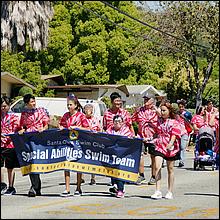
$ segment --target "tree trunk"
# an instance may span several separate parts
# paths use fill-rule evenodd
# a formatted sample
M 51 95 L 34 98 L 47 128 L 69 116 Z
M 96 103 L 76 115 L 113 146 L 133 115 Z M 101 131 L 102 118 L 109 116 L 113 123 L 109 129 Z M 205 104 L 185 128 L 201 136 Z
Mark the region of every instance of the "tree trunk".
M 213 69 L 213 65 L 215 60 L 217 56 L 217 55 L 213 57 L 209 63 L 206 69 L 203 70 L 203 73 L 204 77 L 203 81 L 201 85 L 198 83 L 197 82 L 197 87 L 196 104 L 196 108 L 200 105 L 202 105 L 202 95 L 204 91 L 210 77 Z

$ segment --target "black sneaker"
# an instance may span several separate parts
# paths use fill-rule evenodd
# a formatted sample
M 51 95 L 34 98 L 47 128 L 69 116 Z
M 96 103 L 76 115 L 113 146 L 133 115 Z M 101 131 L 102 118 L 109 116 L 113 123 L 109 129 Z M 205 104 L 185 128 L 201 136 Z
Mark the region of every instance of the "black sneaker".
M 9 187 L 5 193 L 3 194 L 6 195 L 12 195 L 16 194 L 16 191 L 14 187 Z
M 3 181 L 1 184 L 1 195 L 2 195 L 6 192 L 7 188 L 7 183 L 6 185 Z
M 28 193 L 28 197 L 35 197 L 36 195 L 36 191 L 32 188 L 31 188 Z
M 109 192 L 113 195 L 117 195 L 116 194 L 118 191 L 116 187 L 111 187 L 113 188 L 109 188 Z
M 82 191 L 81 190 L 77 190 L 75 191 L 73 196 L 82 196 Z
M 183 167 L 184 166 L 184 162 L 180 161 L 178 167 Z
M 88 184 L 92 185 L 96 185 L 96 183 L 95 179 L 91 179 L 90 183 Z
M 41 192 L 38 190 L 36 190 L 36 196 L 41 196 Z
M 141 176 L 139 176 L 138 179 L 135 184 L 138 185 L 142 185 L 140 184 L 146 183 L 146 181 L 145 177 Z
M 81 179 L 81 185 L 84 185 L 85 184 L 85 180 L 83 179 Z
M 153 177 L 151 177 L 148 183 L 148 185 L 155 185 L 156 183 L 156 179 Z

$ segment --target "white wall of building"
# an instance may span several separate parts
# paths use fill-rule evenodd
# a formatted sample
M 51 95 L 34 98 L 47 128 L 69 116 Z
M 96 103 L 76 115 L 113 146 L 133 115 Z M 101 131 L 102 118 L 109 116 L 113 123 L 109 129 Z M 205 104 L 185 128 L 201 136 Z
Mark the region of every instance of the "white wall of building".
M 4 95 L 8 96 L 9 98 L 11 95 L 11 83 L 8 82 L 2 79 L 1 80 L 1 96 Z

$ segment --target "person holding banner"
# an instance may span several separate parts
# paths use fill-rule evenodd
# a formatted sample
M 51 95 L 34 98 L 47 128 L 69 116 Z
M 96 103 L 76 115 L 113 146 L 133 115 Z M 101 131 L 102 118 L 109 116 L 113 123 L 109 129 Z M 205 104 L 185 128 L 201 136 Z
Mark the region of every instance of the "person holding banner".
M 120 93 L 114 92 L 110 94 L 111 103 L 111 107 L 104 112 L 103 121 L 103 131 L 106 131 L 108 128 L 113 126 L 113 119 L 115 115 L 121 115 L 123 118 L 123 123 L 130 128 L 131 132 L 135 133 L 132 124 L 132 122 L 130 113 L 126 110 L 122 108 L 122 102 Z M 111 183 L 108 183 L 108 185 L 111 185 Z
M 4 135 L 17 132 L 19 129 L 20 124 L 19 117 L 14 113 L 9 111 L 11 102 L 9 98 L 5 96 L 4 95 L 1 99 L 1 168 L 5 166 L 7 168 L 8 178 L 8 183 L 9 187 L 7 189 L 7 184 L 3 182 L 2 181 L 2 171 L 1 174 L 1 195 L 12 195 L 16 193 L 16 191 L 14 187 L 14 183 L 15 175 L 14 168 L 20 168 L 16 153 L 15 148 L 12 141 L 10 137 Z
M 108 128 L 113 126 L 113 117 L 116 115 L 120 115 L 122 116 L 124 120 L 123 121 L 126 126 L 127 126 L 132 130 L 130 131 L 134 133 L 133 126 L 132 127 L 132 122 L 130 113 L 126 110 L 122 108 L 122 102 L 120 94 L 116 92 L 114 92 L 110 95 L 111 103 L 111 108 L 107 109 L 104 114 L 103 119 L 103 129 L 105 132 Z
M 155 129 L 157 125 L 158 115 L 160 114 L 158 109 L 157 108 L 154 104 L 154 100 L 152 97 L 144 96 L 144 106 L 143 106 L 139 108 L 133 113 L 132 117 L 132 121 L 138 123 L 138 137 L 143 138 L 144 138 L 144 144 L 145 150 L 146 152 L 148 148 L 148 153 L 150 154 L 151 160 L 151 176 L 148 185 L 155 185 L 156 182 L 155 177 L 155 159 L 153 154 L 152 156 L 152 152 L 154 149 L 154 144 L 152 143 L 153 137 L 155 133 Z M 136 183 L 138 186 L 146 181 L 144 175 L 144 154 L 142 153 L 139 171 L 139 177 Z
M 91 104 L 86 104 L 84 107 L 84 112 L 87 120 L 92 131 L 98 132 L 101 131 L 101 126 L 99 121 L 98 118 L 96 118 L 93 114 L 94 106 Z M 93 174 L 91 174 L 91 178 L 90 185 L 95 185 L 96 183 L 95 179 L 95 175 Z
M 89 131 L 90 127 L 89 124 L 86 118 L 84 113 L 81 112 L 82 107 L 79 102 L 76 96 L 72 95 L 71 95 L 67 97 L 67 107 L 69 111 L 65 113 L 62 117 L 59 122 L 59 129 L 63 129 L 66 128 L 72 130 L 75 128 L 86 129 L 88 129 Z M 59 196 L 66 197 L 70 196 L 70 171 L 64 171 L 65 183 L 66 189 Z M 81 196 L 82 194 L 81 185 L 82 177 L 82 173 L 77 172 L 77 187 L 74 193 L 74 196 Z
M 156 189 L 155 193 L 150 197 L 153 199 L 162 199 L 162 192 L 160 191 L 161 175 L 161 171 L 163 159 L 167 160 L 166 161 L 168 173 L 168 191 L 164 198 L 169 199 L 173 199 L 174 176 L 174 164 L 175 160 L 179 160 L 180 156 L 180 148 L 181 134 L 181 130 L 180 123 L 175 119 L 176 117 L 175 111 L 170 102 L 165 100 L 160 104 L 161 113 L 161 117 L 158 118 L 157 130 L 156 131 L 157 136 L 154 140 L 155 148 L 156 149 L 152 152 L 155 157 L 155 165 Z
M 21 114 L 20 125 L 21 130 L 17 133 L 22 134 L 25 132 L 33 132 L 35 131 L 42 132 L 47 129 L 48 129 L 48 125 L 50 118 L 49 119 L 49 114 L 45 108 L 41 107 L 36 108 L 36 105 L 35 96 L 31 94 L 28 94 L 24 95 L 23 100 L 25 104 L 25 108 L 23 110 Z M 28 193 L 28 196 L 31 197 L 40 196 L 41 194 L 41 182 L 40 175 L 38 174 L 29 174 L 30 179 L 31 183 L 31 187 Z
M 113 118 L 113 126 L 109 127 L 106 132 L 109 134 L 120 135 L 126 136 L 131 138 L 134 137 L 134 134 L 126 124 L 124 124 L 123 117 L 119 115 L 115 115 Z M 125 193 L 124 191 L 124 187 L 125 181 L 120 180 L 112 177 L 111 180 L 112 185 L 113 187 L 108 190 L 113 194 L 116 195 L 117 198 L 123 198 Z M 115 187 L 114 186 L 115 183 L 117 186 L 117 188 Z

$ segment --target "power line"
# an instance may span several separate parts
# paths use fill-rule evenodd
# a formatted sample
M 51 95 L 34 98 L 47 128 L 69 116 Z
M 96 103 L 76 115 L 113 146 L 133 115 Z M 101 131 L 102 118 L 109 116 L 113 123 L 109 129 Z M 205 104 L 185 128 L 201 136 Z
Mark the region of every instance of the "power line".
M 122 11 L 116 7 L 115 7 L 109 3 L 105 1 L 99 1 L 106 5 L 112 8 L 122 14 L 123 14 L 128 17 L 136 21 L 137 21 L 145 26 L 147 26 L 153 29 L 166 35 L 174 38 L 178 40 L 186 43 L 192 45 L 202 47 L 207 49 L 211 49 L 210 48 L 199 44 L 192 43 L 186 40 L 173 35 L 169 33 L 163 31 L 158 28 L 155 27 L 151 25 L 146 23 L 146 22 L 141 21 L 138 19 L 130 15 L 125 12 Z
M 80 4 L 76 2 L 73 2 L 76 4 L 81 7 L 87 11 L 89 11 L 89 12 L 94 14 L 100 18 L 106 20 L 106 21 L 111 23 L 116 26 L 120 27 L 122 29 L 127 31 L 131 33 L 135 36 L 137 36 L 143 38 L 144 40 L 148 40 L 161 46 L 167 48 L 174 50 L 177 52 L 183 52 L 183 51 L 176 48 L 171 47 L 168 45 L 166 45 L 159 43 L 156 41 L 150 38 L 145 35 L 144 36 L 139 34 L 135 33 L 129 29 L 119 25 L 119 24 L 116 23 L 102 16 L 95 12 L 90 9 L 87 8 Z

